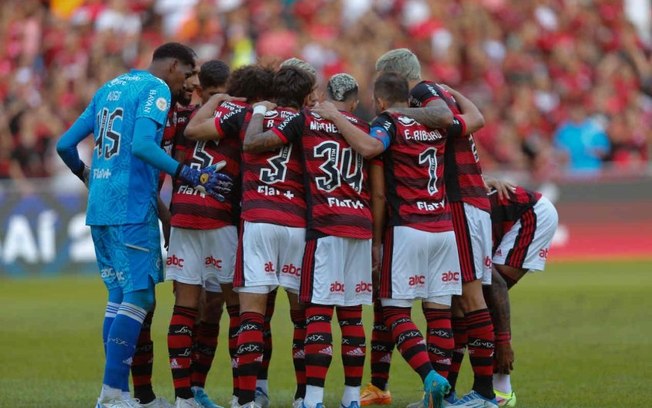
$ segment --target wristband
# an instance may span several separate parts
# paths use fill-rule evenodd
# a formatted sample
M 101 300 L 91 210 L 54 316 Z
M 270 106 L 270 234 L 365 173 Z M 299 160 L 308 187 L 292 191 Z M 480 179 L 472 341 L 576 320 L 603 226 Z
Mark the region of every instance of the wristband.
M 266 111 L 267 113 L 267 108 L 263 105 L 256 105 L 253 109 L 253 114 L 260 114 L 265 115 Z

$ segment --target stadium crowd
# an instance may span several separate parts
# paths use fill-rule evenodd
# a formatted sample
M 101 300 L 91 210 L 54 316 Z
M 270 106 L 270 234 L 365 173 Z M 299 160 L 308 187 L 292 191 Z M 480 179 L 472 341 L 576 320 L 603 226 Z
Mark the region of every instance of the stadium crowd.
M 301 57 L 316 67 L 322 82 L 336 72 L 348 72 L 359 79 L 362 92 L 360 115 L 371 120 L 371 95 L 374 61 L 387 49 L 409 46 L 423 62 L 424 77 L 447 83 L 468 95 L 482 109 L 487 125 L 477 135 L 485 170 L 519 170 L 527 172 L 537 181 L 556 176 L 595 174 L 606 168 L 638 173 L 648 164 L 652 102 L 644 95 L 652 93 L 651 44 L 648 32 L 638 31 L 625 15 L 622 2 L 607 0 L 576 1 L 570 0 L 453 0 L 439 1 L 413 0 L 293 0 L 275 1 L 253 0 L 4 0 L 0 6 L 0 179 L 40 178 L 58 174 L 63 167 L 53 154 L 54 141 L 84 108 L 96 89 L 104 82 L 131 67 L 145 67 L 155 46 L 166 40 L 179 40 L 198 51 L 200 61 L 219 58 L 236 67 L 259 60 L 275 63 L 292 56 Z

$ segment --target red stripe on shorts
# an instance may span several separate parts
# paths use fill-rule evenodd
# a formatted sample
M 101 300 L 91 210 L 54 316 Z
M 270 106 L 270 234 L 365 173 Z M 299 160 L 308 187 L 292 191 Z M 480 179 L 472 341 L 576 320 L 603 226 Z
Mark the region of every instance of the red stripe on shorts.
M 390 227 L 385 232 L 383 243 L 383 255 L 380 274 L 381 273 L 379 293 L 379 298 L 387 298 L 391 299 L 392 295 L 392 265 L 394 245 L 394 228 Z
M 234 271 L 233 286 L 236 287 L 243 287 L 245 283 L 244 280 L 243 248 L 244 222 L 245 221 L 241 221 L 240 224 L 236 254 L 236 259 Z
M 468 221 L 466 215 L 463 202 L 450 202 L 449 205 L 451 210 L 456 241 L 458 251 L 463 283 L 473 281 L 477 279 L 476 277 L 473 253 L 473 248 L 468 225 Z
M 514 247 L 509 252 L 504 263 L 507 265 L 516 268 L 522 268 L 530 246 L 533 242 L 536 229 L 536 214 L 533 207 L 531 207 L 520 217 L 521 227 L 515 240 Z
M 314 281 L 314 270 L 315 264 L 314 259 L 317 246 L 317 239 L 311 239 L 306 241 L 302 264 L 300 291 L 300 301 L 307 303 L 311 303 Z

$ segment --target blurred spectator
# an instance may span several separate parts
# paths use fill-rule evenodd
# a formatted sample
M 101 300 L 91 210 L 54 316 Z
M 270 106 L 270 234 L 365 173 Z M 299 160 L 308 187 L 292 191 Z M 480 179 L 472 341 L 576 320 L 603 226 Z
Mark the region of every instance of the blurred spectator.
M 609 154 L 610 142 L 604 130 L 595 120 L 587 115 L 584 105 L 580 100 L 572 99 L 568 101 L 569 118 L 561 124 L 555 132 L 554 139 L 554 145 L 566 156 L 567 168 L 573 175 L 592 175 L 602 169 L 604 158 Z
M 300 57 L 317 68 L 320 83 L 334 73 L 345 71 L 357 77 L 361 88 L 359 115 L 372 118 L 371 91 L 376 57 L 394 47 L 409 47 L 420 57 L 424 78 L 448 83 L 468 95 L 484 112 L 488 124 L 476 136 L 485 171 L 522 170 L 541 181 L 565 172 L 559 161 L 566 153 L 570 170 L 607 168 L 632 173 L 648 165 L 652 122 L 652 79 L 650 5 L 642 0 L 518 0 L 284 0 L 3 0 L 0 4 L 0 137 L 4 152 L 0 158 L 0 177 L 47 177 L 54 171 L 49 158 L 52 139 L 82 111 L 99 84 L 130 68 L 147 66 L 154 47 L 166 40 L 184 41 L 196 49 L 201 60 L 218 58 L 237 66 L 259 61 L 277 63 L 290 56 Z M 568 122 L 569 109 L 562 101 L 583 100 L 582 115 Z M 598 149 L 579 148 L 588 145 Z

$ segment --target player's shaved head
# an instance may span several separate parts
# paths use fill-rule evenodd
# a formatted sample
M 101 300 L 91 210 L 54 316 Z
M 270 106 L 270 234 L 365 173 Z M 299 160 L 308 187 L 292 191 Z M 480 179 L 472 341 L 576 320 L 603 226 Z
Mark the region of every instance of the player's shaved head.
M 305 70 L 290 66 L 286 66 L 279 69 L 274 76 L 273 85 L 273 93 L 277 104 L 281 106 L 287 106 L 297 108 L 302 108 L 307 97 L 312 93 L 315 82 L 315 78 Z
M 409 101 L 409 86 L 407 80 L 402 76 L 395 72 L 387 72 L 381 74 L 376 80 L 374 84 L 374 97 L 386 101 L 390 106 L 396 103 Z
M 359 87 L 358 83 L 354 77 L 346 73 L 338 73 L 331 77 L 327 85 L 328 97 L 334 101 L 343 102 L 358 98 L 358 91 Z
M 310 64 L 303 60 L 295 57 L 287 59 L 280 64 L 280 67 L 294 67 L 305 71 L 312 75 L 316 82 L 317 76 L 317 72 L 315 68 Z
M 240 67 L 232 72 L 227 84 L 227 93 L 232 96 L 247 98 L 248 102 L 270 99 L 274 76 L 274 70 L 270 67 L 253 64 Z
M 190 66 L 194 69 L 195 65 L 196 55 L 193 49 L 183 44 L 176 42 L 170 42 L 162 45 L 155 49 L 153 56 L 153 61 L 158 61 L 170 58 L 177 59 L 183 64 Z
M 400 74 L 405 77 L 408 81 L 421 81 L 421 69 L 419 61 L 415 54 L 407 48 L 400 48 L 398 49 L 394 49 L 387 52 L 377 59 L 375 68 L 378 73 L 391 72 L 395 72 Z
M 225 86 L 230 74 L 230 69 L 228 65 L 222 61 L 218 60 L 211 60 L 202 64 L 198 75 L 200 84 L 202 88 L 221 87 Z

